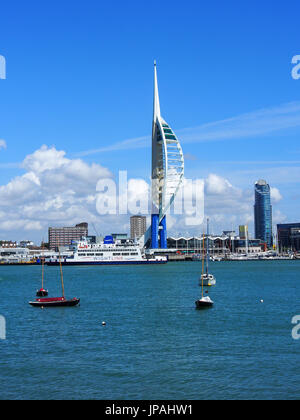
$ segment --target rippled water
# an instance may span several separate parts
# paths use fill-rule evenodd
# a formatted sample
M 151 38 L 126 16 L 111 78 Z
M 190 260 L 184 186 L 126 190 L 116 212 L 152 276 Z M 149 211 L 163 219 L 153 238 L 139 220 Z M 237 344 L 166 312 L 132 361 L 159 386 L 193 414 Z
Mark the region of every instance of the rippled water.
M 298 399 L 300 395 L 299 358 L 300 342 L 292 339 L 292 317 L 300 313 L 300 261 L 248 262 L 215 263 L 210 267 L 217 278 L 217 286 L 209 291 L 216 305 L 210 310 L 196 311 L 194 303 L 199 296 L 198 275 L 201 263 L 170 263 L 164 266 L 92 267 L 64 267 L 66 294 L 70 297 L 81 297 L 81 306 L 77 308 L 36 309 L 27 304 L 40 284 L 40 267 L 0 267 L 0 314 L 5 316 L 7 324 L 7 341 L 0 340 L 0 399 L 170 399 L 276 399 Z M 59 270 L 50 266 L 46 271 L 47 286 L 51 296 L 60 295 Z M 102 327 L 102 321 L 106 321 L 106 327 Z

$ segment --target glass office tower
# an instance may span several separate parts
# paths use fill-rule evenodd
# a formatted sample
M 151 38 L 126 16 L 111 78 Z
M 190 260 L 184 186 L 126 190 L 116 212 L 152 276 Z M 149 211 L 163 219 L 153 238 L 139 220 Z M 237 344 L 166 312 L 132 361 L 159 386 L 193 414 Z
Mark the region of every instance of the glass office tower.
M 268 247 L 272 247 L 273 243 L 272 226 L 272 215 L 271 194 L 271 190 L 269 184 L 264 180 L 259 180 L 255 185 L 255 203 L 254 207 L 255 219 L 255 231 L 256 239 L 260 239 L 266 243 Z

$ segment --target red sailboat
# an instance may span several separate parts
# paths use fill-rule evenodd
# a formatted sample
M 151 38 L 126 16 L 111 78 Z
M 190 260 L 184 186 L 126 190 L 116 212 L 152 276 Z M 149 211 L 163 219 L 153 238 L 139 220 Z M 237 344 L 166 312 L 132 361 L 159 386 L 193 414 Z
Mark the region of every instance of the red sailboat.
M 31 306 L 44 308 L 47 307 L 69 307 L 78 305 L 80 303 L 80 299 L 76 298 L 71 299 L 67 299 L 65 298 L 65 294 L 63 276 L 63 275 L 60 252 L 59 253 L 60 273 L 61 277 L 62 291 L 62 296 L 60 297 L 49 298 L 41 297 L 33 301 L 28 302 Z

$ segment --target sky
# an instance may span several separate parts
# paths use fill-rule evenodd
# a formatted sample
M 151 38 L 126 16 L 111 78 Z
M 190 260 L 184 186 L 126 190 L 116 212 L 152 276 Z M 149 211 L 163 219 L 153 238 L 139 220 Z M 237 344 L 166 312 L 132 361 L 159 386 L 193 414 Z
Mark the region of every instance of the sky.
M 0 238 L 17 240 L 32 239 L 38 242 L 47 237 L 48 226 L 61 226 L 87 221 L 91 224 L 90 234 L 129 230 L 129 216 L 101 216 L 96 211 L 96 186 L 99 179 L 107 177 L 117 180 L 120 169 L 128 171 L 130 200 L 136 201 L 144 194 L 151 172 L 151 139 L 153 96 L 153 60 L 157 60 L 162 115 L 180 139 L 185 156 L 185 178 L 205 180 L 205 212 L 211 219 L 213 233 L 220 233 L 247 223 L 253 236 L 253 205 L 254 183 L 260 178 L 266 179 L 272 188 L 274 223 L 299 221 L 300 190 L 300 80 L 292 78 L 292 57 L 300 54 L 298 17 L 300 6 L 298 1 L 277 2 L 271 1 L 168 1 L 121 0 L 99 1 L 12 1 L 1 4 L 0 55 L 6 59 L 6 79 L 0 79 Z M 201 234 L 201 226 L 185 226 L 185 219 L 169 216 L 169 234 Z

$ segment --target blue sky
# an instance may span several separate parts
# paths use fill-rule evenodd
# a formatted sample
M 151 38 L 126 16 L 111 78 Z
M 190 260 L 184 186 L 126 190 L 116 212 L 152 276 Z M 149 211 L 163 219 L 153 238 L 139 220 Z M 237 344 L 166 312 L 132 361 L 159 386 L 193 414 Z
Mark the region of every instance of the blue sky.
M 300 81 L 291 79 L 292 57 L 300 53 L 299 36 L 299 2 L 249 1 L 136 1 L 31 1 L 11 1 L 1 5 L 0 52 L 7 59 L 7 80 L 0 80 L 0 138 L 6 141 L 6 148 L 0 150 L 0 185 L 6 188 L 11 181 L 25 174 L 23 160 L 45 145 L 65 152 L 68 159 L 81 159 L 88 165 L 95 163 L 115 174 L 120 170 L 128 170 L 130 177 L 147 179 L 150 173 L 151 161 L 150 139 L 151 129 L 153 85 L 153 60 L 157 59 L 162 114 L 180 137 L 186 157 L 186 176 L 192 178 L 206 178 L 212 173 L 229 181 L 233 187 L 252 192 L 254 182 L 259 178 L 266 178 L 274 188 L 278 189 L 282 197 L 274 202 L 275 220 L 298 221 L 300 174 Z M 4 225 L 0 222 L 0 236 L 20 238 L 24 235 Z M 2 210 L 7 215 L 14 211 L 14 203 Z M 130 149 L 121 142 L 133 138 Z M 45 214 L 45 221 L 61 222 Z M 231 228 L 216 222 L 216 228 Z M 37 229 L 34 237 L 43 234 Z

